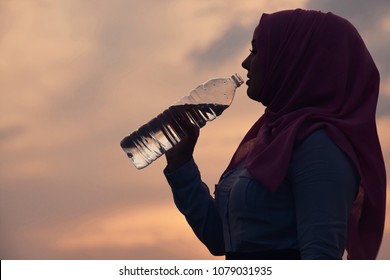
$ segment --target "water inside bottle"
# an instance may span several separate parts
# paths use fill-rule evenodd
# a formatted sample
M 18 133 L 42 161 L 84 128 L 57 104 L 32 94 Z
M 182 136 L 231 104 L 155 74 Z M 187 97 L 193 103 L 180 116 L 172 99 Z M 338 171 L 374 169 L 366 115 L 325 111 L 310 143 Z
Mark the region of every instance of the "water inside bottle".
M 141 169 L 145 167 L 175 145 L 180 142 L 186 133 L 181 124 L 186 121 L 203 128 L 207 121 L 211 121 L 221 114 L 228 106 L 219 104 L 185 104 L 183 105 L 173 105 L 148 123 L 140 127 L 139 129 L 123 139 L 120 144 L 122 148 L 137 168 Z

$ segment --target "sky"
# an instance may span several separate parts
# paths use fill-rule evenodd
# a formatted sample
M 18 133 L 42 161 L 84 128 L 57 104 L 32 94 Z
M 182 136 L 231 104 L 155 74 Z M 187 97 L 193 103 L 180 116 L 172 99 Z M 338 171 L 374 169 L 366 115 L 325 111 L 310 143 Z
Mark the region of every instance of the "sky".
M 56 0 L 0 0 L 0 7 L 0 165 L 0 259 L 221 259 L 211 255 L 197 239 L 173 203 L 172 194 L 162 172 L 166 163 L 163 157 L 143 170 L 137 170 L 119 147 L 120 140 L 162 111 L 199 84 L 213 77 L 226 77 L 236 72 L 246 78 L 246 72 L 240 64 L 248 54 L 253 31 L 262 13 L 270 13 L 285 9 L 304 8 L 333 12 L 350 20 L 361 33 L 381 73 L 381 85 L 377 116 L 378 131 L 388 171 L 390 164 L 390 49 L 390 2 L 386 0 L 286 0 L 282 1 L 226 0 L 168 0 L 164 1 L 150 0 Z M 210 186 L 211 192 L 244 134 L 263 112 L 264 108 L 247 97 L 245 84 L 237 92 L 233 104 L 220 117 L 203 128 L 194 155 L 202 174 L 202 180 Z M 390 211 L 388 208 L 384 238 L 378 259 L 390 259 Z

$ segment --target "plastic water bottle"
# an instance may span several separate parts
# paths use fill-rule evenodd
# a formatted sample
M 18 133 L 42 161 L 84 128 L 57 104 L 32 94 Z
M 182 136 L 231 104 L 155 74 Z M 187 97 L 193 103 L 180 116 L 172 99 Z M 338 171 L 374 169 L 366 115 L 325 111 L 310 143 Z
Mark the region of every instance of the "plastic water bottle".
M 144 168 L 162 155 L 168 150 L 181 141 L 186 134 L 185 130 L 181 124 L 184 119 L 201 128 L 205 125 L 207 121 L 212 121 L 224 111 L 232 103 L 236 89 L 243 83 L 243 79 L 237 73 L 228 78 L 214 78 L 198 86 L 191 91 L 189 95 L 185 96 L 149 122 L 145 124 L 125 138 L 120 143 L 122 148 L 133 163 L 139 169 Z

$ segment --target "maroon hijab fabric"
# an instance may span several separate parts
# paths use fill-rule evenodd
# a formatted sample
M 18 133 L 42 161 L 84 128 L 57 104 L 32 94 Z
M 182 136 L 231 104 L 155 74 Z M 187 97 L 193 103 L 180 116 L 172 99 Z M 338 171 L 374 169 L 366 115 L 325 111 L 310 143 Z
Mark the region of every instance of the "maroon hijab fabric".
M 278 12 L 273 14 L 263 14 L 254 34 L 257 46 L 257 55 L 261 55 L 260 69 L 262 77 L 251 77 L 262 80 L 261 88 L 256 99 L 266 106 L 265 113 L 251 128 L 239 146 L 227 170 L 234 168 L 243 160 L 251 175 L 271 191 L 275 191 L 286 176 L 293 148 L 318 128 L 325 129 L 330 138 L 347 154 L 357 167 L 361 178 L 361 186 L 349 221 L 347 247 L 348 259 L 375 259 L 381 243 L 384 226 L 386 195 L 386 176 L 383 158 L 377 133 L 375 116 L 379 87 L 379 74 L 374 62 L 358 32 L 347 20 L 333 14 L 298 9 Z

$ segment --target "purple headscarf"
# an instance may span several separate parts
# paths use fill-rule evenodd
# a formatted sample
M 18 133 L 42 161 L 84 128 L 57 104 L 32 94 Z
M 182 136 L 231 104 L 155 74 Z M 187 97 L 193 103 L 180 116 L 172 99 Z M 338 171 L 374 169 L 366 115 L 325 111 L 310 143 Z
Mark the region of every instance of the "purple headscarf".
M 319 128 L 325 129 L 330 138 L 345 152 L 354 163 L 360 174 L 360 189 L 349 220 L 347 245 L 348 259 L 375 259 L 381 243 L 384 226 L 386 195 L 386 176 L 383 158 L 377 133 L 375 116 L 379 87 L 379 74 L 374 62 L 357 30 L 346 20 L 333 14 L 297 9 L 262 15 L 254 34 L 257 45 L 257 55 L 261 55 L 261 65 L 257 66 L 262 70 L 262 77 L 251 77 L 262 81 L 262 87 L 256 98 L 267 107 L 264 114 L 251 128 L 239 146 L 227 170 L 234 168 L 243 159 L 251 175 L 271 191 L 275 191 L 286 175 L 294 146 L 303 141 L 306 137 Z

